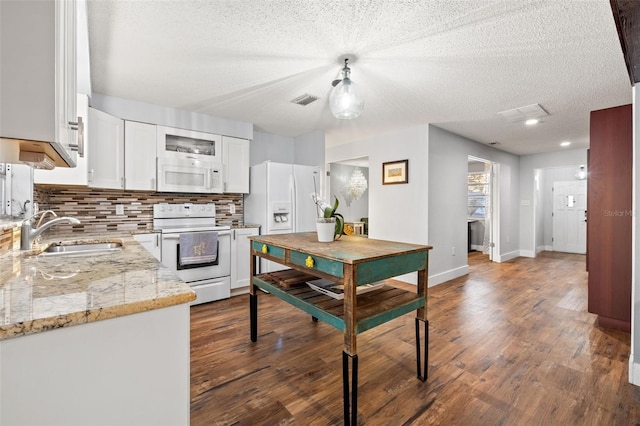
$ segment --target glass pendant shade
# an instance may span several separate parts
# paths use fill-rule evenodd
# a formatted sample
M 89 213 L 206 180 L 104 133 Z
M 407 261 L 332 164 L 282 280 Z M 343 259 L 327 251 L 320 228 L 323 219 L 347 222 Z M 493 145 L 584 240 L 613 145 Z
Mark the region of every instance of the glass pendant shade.
M 357 85 L 350 80 L 350 70 L 347 59 L 345 59 L 345 65 L 342 71 L 343 77 L 333 89 L 330 95 L 329 102 L 331 111 L 336 118 L 343 119 L 352 119 L 358 117 L 364 108 L 364 100 Z

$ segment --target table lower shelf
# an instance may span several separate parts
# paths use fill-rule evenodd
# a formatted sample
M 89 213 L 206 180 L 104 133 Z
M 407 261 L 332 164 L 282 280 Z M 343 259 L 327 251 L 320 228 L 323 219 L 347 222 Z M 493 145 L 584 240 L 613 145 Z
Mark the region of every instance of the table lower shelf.
M 424 298 L 415 293 L 394 287 L 388 280 L 386 285 L 379 288 L 357 296 L 356 323 L 356 334 L 363 332 L 407 313 L 425 306 Z M 296 285 L 291 283 L 286 287 L 281 285 L 267 274 L 254 276 L 252 279 L 255 286 L 266 291 L 300 309 L 316 318 L 333 326 L 343 332 L 345 328 L 344 317 L 344 300 L 338 300 L 318 292 L 310 288 L 305 284 Z

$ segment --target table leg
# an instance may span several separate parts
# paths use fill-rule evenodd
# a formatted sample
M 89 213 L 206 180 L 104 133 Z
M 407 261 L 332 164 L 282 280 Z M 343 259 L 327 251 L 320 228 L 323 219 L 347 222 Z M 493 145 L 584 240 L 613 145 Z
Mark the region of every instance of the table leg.
M 255 294 L 249 294 L 250 308 L 250 334 L 252 343 L 257 341 L 257 293 Z
M 419 318 L 415 318 L 416 344 L 417 370 L 417 376 L 422 382 L 426 381 L 428 374 L 428 340 L 429 332 L 428 327 L 429 325 L 428 320 L 423 320 Z M 421 341 L 420 336 L 420 323 L 421 321 L 424 325 L 425 334 L 424 339 L 424 360 L 421 359 L 421 354 L 420 345 Z
M 343 392 L 344 414 L 344 426 L 357 425 L 357 401 L 358 379 L 358 355 L 349 355 L 347 352 L 343 351 Z M 349 358 L 352 362 L 351 369 L 351 390 L 349 384 Z M 349 394 L 351 394 L 351 398 L 349 398 Z

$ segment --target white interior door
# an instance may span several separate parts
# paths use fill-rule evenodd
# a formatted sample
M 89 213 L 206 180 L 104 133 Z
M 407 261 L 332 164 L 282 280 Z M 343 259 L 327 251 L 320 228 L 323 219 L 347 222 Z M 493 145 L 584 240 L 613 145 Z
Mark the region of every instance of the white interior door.
M 585 254 L 586 252 L 586 226 L 585 215 L 587 195 L 587 184 L 586 180 L 578 180 L 574 181 L 559 181 L 553 183 L 553 250 L 556 251 Z

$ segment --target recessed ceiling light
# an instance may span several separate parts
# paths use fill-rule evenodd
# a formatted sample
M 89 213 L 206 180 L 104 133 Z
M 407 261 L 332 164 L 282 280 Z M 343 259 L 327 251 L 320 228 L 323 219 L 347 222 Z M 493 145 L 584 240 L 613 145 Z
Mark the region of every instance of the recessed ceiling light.
M 571 145 L 571 142 L 569 141 L 564 141 L 560 143 L 560 146 L 563 147 L 567 147 Z
M 525 124 L 530 126 L 533 125 L 537 124 L 540 121 L 537 119 L 533 118 L 531 119 L 527 119 L 525 122 Z

